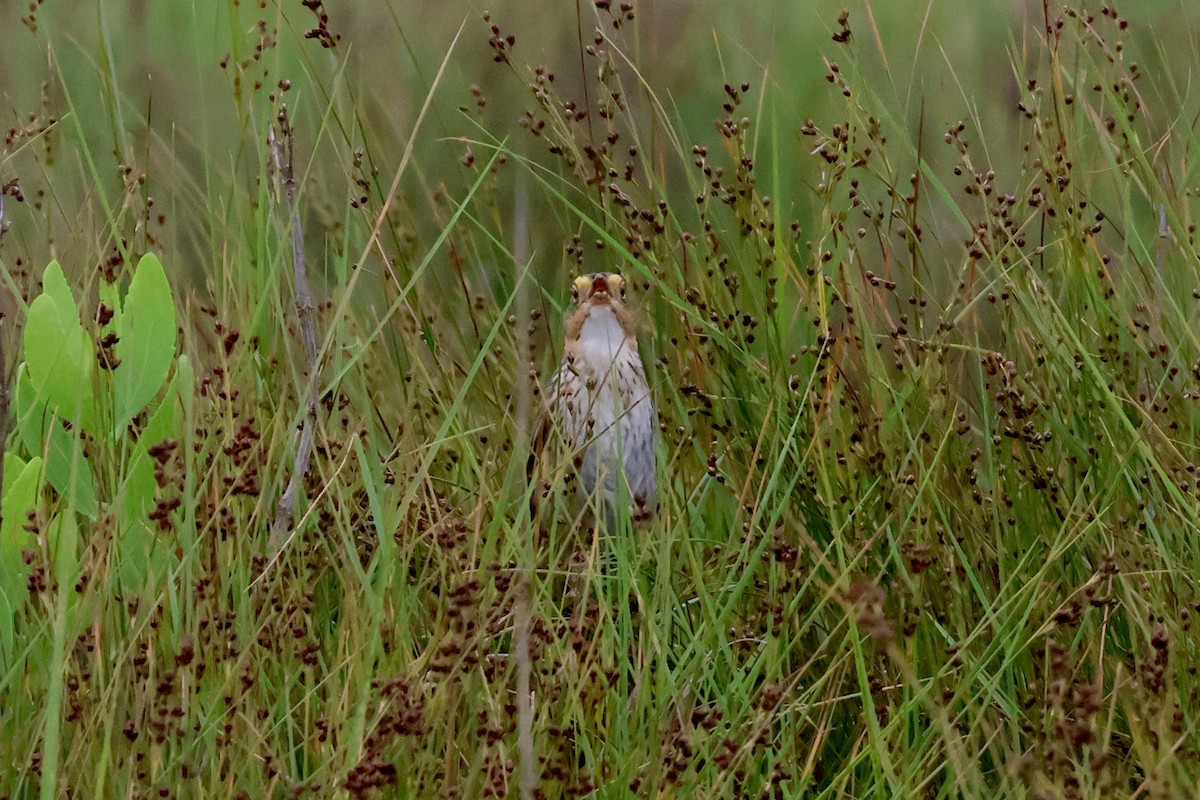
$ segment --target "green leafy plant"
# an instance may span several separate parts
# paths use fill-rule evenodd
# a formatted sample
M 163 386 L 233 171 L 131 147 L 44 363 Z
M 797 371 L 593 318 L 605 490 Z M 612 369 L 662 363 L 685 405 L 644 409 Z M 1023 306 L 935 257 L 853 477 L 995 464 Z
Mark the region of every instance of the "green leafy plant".
M 23 589 L 17 579 L 28 571 L 21 562 L 19 529 L 29 510 L 45 508 L 57 514 L 78 514 L 94 523 L 102 515 L 116 515 L 118 555 L 122 573 L 132 585 L 147 574 L 149 553 L 157 549 L 148 515 L 153 509 L 157 487 L 150 447 L 180 436 L 180 391 L 190 392 L 193 380 L 187 357 L 176 358 L 176 316 L 172 294 L 162 265 L 152 253 L 139 260 L 124 298 L 113 284 L 101 289 L 101 317 L 93 334 L 82 325 L 79 307 L 59 263 L 52 261 L 43 274 L 43 291 L 29 305 L 24 335 L 24 362 L 18 366 L 14 406 L 16 441 L 27 460 L 12 452 L 6 454 L 4 498 L 5 524 L 0 559 L 8 604 L 17 604 Z M 94 465 L 99 455 L 104 463 L 117 463 L 116 473 L 99 479 Z M 151 402 L 162 393 L 173 364 L 176 373 L 161 403 L 150 409 Z M 57 500 L 39 489 L 52 488 Z M 140 425 L 130 425 L 138 416 L 146 418 Z

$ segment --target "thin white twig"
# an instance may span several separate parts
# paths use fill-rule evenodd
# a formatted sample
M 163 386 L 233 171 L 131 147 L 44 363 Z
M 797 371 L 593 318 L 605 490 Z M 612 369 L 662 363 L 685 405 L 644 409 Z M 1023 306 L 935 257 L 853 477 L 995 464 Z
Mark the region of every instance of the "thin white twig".
M 296 293 L 295 303 L 300 331 L 306 358 L 307 386 L 304 400 L 305 411 L 292 472 L 287 485 L 279 500 L 269 539 L 269 548 L 273 553 L 280 549 L 291 529 L 301 484 L 308 470 L 315 434 L 319 385 L 319 367 L 316 325 L 313 300 L 307 277 L 307 270 L 302 223 L 298 207 L 298 192 L 294 176 L 292 132 L 285 107 L 281 108 L 279 116 L 280 130 L 278 136 L 273 125 L 270 132 L 269 143 L 289 217 Z
M 526 537 L 525 549 L 514 607 L 514 648 L 517 676 L 518 747 L 520 761 L 519 786 L 521 800 L 534 800 L 538 771 L 533 736 L 534 709 L 531 688 L 532 662 L 529 639 L 532 611 L 532 572 L 533 555 L 530 543 L 535 537 Z M 515 305 L 518 355 L 515 379 L 515 413 L 519 448 L 528 448 L 530 444 L 531 389 L 528 381 L 521 377 L 530 361 L 530 345 L 528 327 L 530 304 L 526 280 L 528 269 L 528 197 L 523 173 L 518 173 L 514 195 L 514 232 L 513 255 L 517 272 Z

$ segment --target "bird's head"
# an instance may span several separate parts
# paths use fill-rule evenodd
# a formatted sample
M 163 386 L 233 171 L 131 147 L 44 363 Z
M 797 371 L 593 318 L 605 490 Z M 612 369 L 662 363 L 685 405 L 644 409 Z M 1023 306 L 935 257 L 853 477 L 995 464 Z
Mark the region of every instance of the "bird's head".
M 584 322 L 602 309 L 606 311 L 611 311 L 611 315 L 601 313 L 599 317 L 612 319 L 620 326 L 626 337 L 633 337 L 635 325 L 633 312 L 625 305 L 626 284 L 622 276 L 615 273 L 598 272 L 580 276 L 574 280 L 571 290 L 574 306 L 567 319 L 567 339 L 571 340 L 579 337 Z
M 621 275 L 614 273 L 599 272 L 577 277 L 572 286 L 572 296 L 575 302 L 580 306 L 590 303 L 623 303 L 625 296 L 625 281 Z

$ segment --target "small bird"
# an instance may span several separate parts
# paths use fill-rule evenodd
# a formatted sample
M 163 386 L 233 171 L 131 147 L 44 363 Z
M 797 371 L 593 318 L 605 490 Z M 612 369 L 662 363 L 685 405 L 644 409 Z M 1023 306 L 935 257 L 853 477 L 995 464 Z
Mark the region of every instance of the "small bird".
M 548 424 L 556 425 L 568 447 L 574 452 L 578 471 L 580 500 L 604 511 L 601 517 L 613 521 L 623 498 L 634 521 L 646 520 L 653 514 L 656 489 L 656 414 L 636 340 L 634 313 L 625 305 L 625 281 L 620 274 L 600 272 L 578 277 L 572 285 L 573 308 L 567 317 L 563 360 L 546 397 Z

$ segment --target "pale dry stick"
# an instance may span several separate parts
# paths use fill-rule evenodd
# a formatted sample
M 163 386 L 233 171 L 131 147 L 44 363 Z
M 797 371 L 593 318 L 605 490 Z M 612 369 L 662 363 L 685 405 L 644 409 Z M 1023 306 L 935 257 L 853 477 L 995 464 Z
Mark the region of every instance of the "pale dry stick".
M 10 402 L 10 375 L 15 376 L 8 368 L 7 352 L 4 346 L 3 331 L 0 329 L 0 486 L 3 486 L 4 478 L 4 470 L 3 466 L 7 443 Z M 0 311 L 0 326 L 7 321 L 7 316 Z M 3 204 L 0 200 L 0 225 L 3 225 Z M 0 522 L 3 522 L 3 506 L 0 504 Z
M 2 336 L 0 336 L 0 486 L 2 486 L 4 477 L 3 464 L 7 434 L 7 424 L 9 416 L 10 392 L 8 377 L 7 360 Z M 4 218 L 4 209 L 3 192 L 0 192 L 0 232 L 3 232 Z M 6 315 L 0 312 L 0 323 L 6 322 Z M 3 520 L 3 509 L 0 505 L 0 521 Z
M 383 262 L 388 264 L 388 257 L 379 241 L 379 236 L 384 227 L 389 209 L 396 198 L 401 180 L 411 159 L 418 133 L 422 128 L 436 91 L 446 71 L 452 55 L 466 25 L 465 18 L 452 41 L 435 76 L 415 121 L 401 160 L 367 240 L 356 263 L 363 264 L 373 249 L 378 249 Z M 323 361 L 326 354 L 332 349 L 338 322 L 347 316 L 359 280 L 366 270 L 354 270 L 340 293 L 340 298 L 330 313 L 328 331 L 317 354 L 317 362 Z M 423 265 L 400 290 L 398 295 L 367 336 L 367 342 L 375 341 L 398 309 L 405 305 L 409 294 L 423 270 Z M 344 374 L 362 358 L 368 348 L 364 348 L 347 357 L 341 365 L 339 375 Z M 407 508 L 421 482 L 413 480 L 398 504 L 400 509 Z M 437 448 L 430 448 L 416 474 L 424 474 Z M 450 217 L 452 226 L 462 211 L 461 207 Z M 443 230 L 436 246 L 440 247 L 448 232 Z M 424 265 L 431 261 L 434 250 L 427 254 Z M 485 170 L 495 162 L 498 155 L 494 155 Z M 315 389 L 314 397 L 320 397 L 320 386 Z M 294 507 L 295 497 L 290 499 Z
M 1158 243 L 1156 258 L 1156 264 L 1160 281 L 1160 289 L 1165 289 L 1165 282 L 1166 256 L 1170 238 L 1170 231 L 1165 204 L 1159 203 Z
M 289 216 L 296 288 L 295 305 L 306 359 L 307 385 L 305 396 L 305 412 L 292 472 L 285 490 L 279 500 L 269 539 L 269 549 L 276 552 L 281 548 L 285 537 L 290 532 L 301 481 L 307 473 L 315 436 L 319 382 L 319 365 L 314 304 L 308 281 L 302 224 L 298 208 L 298 193 L 294 176 L 292 130 L 288 121 L 286 106 L 282 106 L 279 114 L 280 132 L 277 136 L 273 125 L 270 131 L 269 143 Z
M 532 734 L 534 711 L 530 683 L 532 669 L 529 638 L 531 624 L 533 553 L 527 541 L 522 548 L 524 556 L 514 604 L 514 646 L 517 675 L 518 749 L 520 760 L 519 787 L 521 800 L 533 800 L 537 779 L 536 757 Z M 526 322 L 530 312 L 529 290 L 525 279 L 528 273 L 528 197 L 523 173 L 518 173 L 514 201 L 514 264 L 522 271 L 516 283 L 515 312 L 518 323 L 515 327 L 518 347 L 518 371 L 515 375 L 515 406 L 518 447 L 527 449 L 530 445 L 529 425 L 532 401 L 529 381 L 522 379 L 520 370 L 525 369 L 531 360 L 530 336 Z
M 531 670 L 530 645 L 531 603 L 531 586 L 528 570 L 522 569 L 523 574 L 517 585 L 514 607 L 514 645 L 517 673 L 518 748 L 520 760 L 519 789 L 521 800 L 533 800 L 537 777 L 536 764 L 532 732 L 533 706 L 530 686 Z
M 1170 231 L 1165 204 L 1160 203 L 1158 207 L 1158 223 L 1154 281 L 1156 290 L 1161 298 L 1167 298 L 1166 267 L 1167 252 L 1170 242 Z M 1164 303 L 1160 302 L 1152 303 L 1150 311 L 1156 323 L 1161 326 L 1163 322 Z M 1160 179 L 1165 178 L 1164 171 L 1160 169 Z

